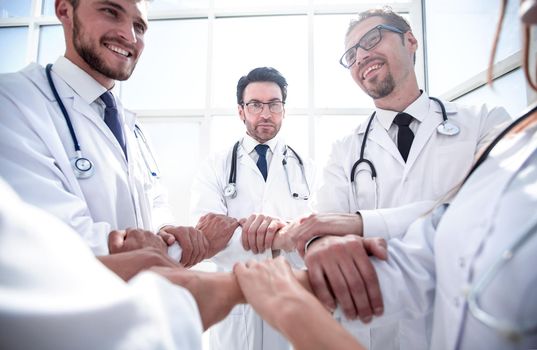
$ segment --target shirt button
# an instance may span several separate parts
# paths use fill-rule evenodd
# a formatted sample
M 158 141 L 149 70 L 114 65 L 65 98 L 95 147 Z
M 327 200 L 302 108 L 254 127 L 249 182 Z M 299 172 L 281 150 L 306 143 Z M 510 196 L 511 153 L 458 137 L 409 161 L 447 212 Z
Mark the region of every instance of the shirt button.
M 460 256 L 458 260 L 459 266 L 459 267 L 463 269 L 463 267 L 464 269 L 466 265 L 465 262 L 465 258 L 461 257 Z

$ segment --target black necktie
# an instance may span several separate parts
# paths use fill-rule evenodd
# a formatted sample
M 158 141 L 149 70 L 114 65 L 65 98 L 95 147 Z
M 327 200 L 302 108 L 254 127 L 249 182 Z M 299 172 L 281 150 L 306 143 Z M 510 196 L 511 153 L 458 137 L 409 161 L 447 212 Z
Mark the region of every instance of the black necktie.
M 104 120 L 106 124 L 112 132 L 123 150 L 126 157 L 126 145 L 124 136 L 119 115 L 114 97 L 110 91 L 106 91 L 105 93 L 100 96 L 105 105 L 105 113 Z
M 398 113 L 393 122 L 395 124 L 398 126 L 398 131 L 397 142 L 399 151 L 405 162 L 407 161 L 408 156 L 414 137 L 413 133 L 409 126 L 414 117 L 406 113 Z
M 269 147 L 268 145 L 262 144 L 258 144 L 255 148 L 256 152 L 258 153 L 259 157 L 256 164 L 260 171 L 263 176 L 263 177 L 266 182 L 267 176 L 267 167 L 266 154 Z

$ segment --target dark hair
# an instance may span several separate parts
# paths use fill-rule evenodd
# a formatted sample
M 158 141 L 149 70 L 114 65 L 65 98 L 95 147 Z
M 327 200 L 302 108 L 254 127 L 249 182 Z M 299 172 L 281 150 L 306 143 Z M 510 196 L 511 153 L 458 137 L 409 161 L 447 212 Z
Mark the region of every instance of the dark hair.
M 350 22 L 346 35 L 346 37 L 350 34 L 353 29 L 360 23 L 365 20 L 372 17 L 380 17 L 384 20 L 384 24 L 387 24 L 397 28 L 404 32 L 411 31 L 411 28 L 407 21 L 401 16 L 392 10 L 392 7 L 387 6 L 380 8 L 367 10 L 358 14 L 358 18 Z
M 282 101 L 285 102 L 287 95 L 287 87 L 288 85 L 286 80 L 279 71 L 271 67 L 259 67 L 250 71 L 246 76 L 242 76 L 239 80 L 237 84 L 237 91 L 236 95 L 238 104 L 243 104 L 243 97 L 245 88 L 251 83 L 256 82 L 273 82 L 277 84 L 280 88 L 282 93 Z

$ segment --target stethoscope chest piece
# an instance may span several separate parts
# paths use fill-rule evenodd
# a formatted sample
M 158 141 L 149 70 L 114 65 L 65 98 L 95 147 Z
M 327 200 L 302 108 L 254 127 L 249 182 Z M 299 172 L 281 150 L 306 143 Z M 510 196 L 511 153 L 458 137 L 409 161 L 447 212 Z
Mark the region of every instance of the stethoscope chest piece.
M 94 167 L 92 162 L 88 159 L 84 157 L 77 156 L 71 160 L 73 171 L 76 177 L 80 179 L 85 179 L 91 177 L 94 173 Z
M 459 134 L 460 130 L 459 127 L 452 123 L 446 120 L 445 119 L 437 128 L 437 132 L 440 134 L 448 136 L 453 136 Z
M 237 193 L 236 187 L 235 183 L 228 183 L 224 188 L 224 197 L 232 199 L 236 197 Z

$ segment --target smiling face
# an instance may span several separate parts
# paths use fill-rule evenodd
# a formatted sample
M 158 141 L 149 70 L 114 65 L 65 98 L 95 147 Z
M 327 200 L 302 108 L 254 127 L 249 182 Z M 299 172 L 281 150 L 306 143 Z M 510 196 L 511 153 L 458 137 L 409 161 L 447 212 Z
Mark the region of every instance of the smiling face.
M 144 35 L 147 28 L 147 11 L 145 1 L 125 0 L 81 0 L 74 10 L 68 0 L 56 0 L 56 12 L 64 27 L 66 39 L 66 57 L 85 71 L 107 88 L 113 86 L 115 80 L 125 80 L 129 78 L 133 71 L 144 48 Z
M 275 137 L 279 131 L 285 114 L 285 109 L 279 113 L 270 112 L 268 105 L 263 105 L 263 110 L 257 114 L 250 113 L 246 105 L 244 106 L 238 105 L 240 118 L 246 124 L 247 134 L 259 142 L 264 143 Z M 249 103 L 254 101 L 266 103 L 273 101 L 282 101 L 282 92 L 278 84 L 271 82 L 252 82 L 247 85 L 244 91 L 243 98 L 244 103 Z
M 374 47 L 368 51 L 360 48 L 356 51 L 356 62 L 350 69 L 352 77 L 362 90 L 375 100 L 382 99 L 391 95 L 395 92 L 408 88 L 409 84 L 416 85 L 414 90 L 418 89 L 415 76 L 413 59 L 417 46 L 417 42 L 411 32 L 406 32 L 401 40 L 401 34 L 386 30 L 381 30 L 382 40 Z M 369 31 L 379 24 L 385 24 L 384 20 L 380 17 L 376 16 L 364 20 L 353 28 L 346 38 L 346 50 L 354 45 Z

